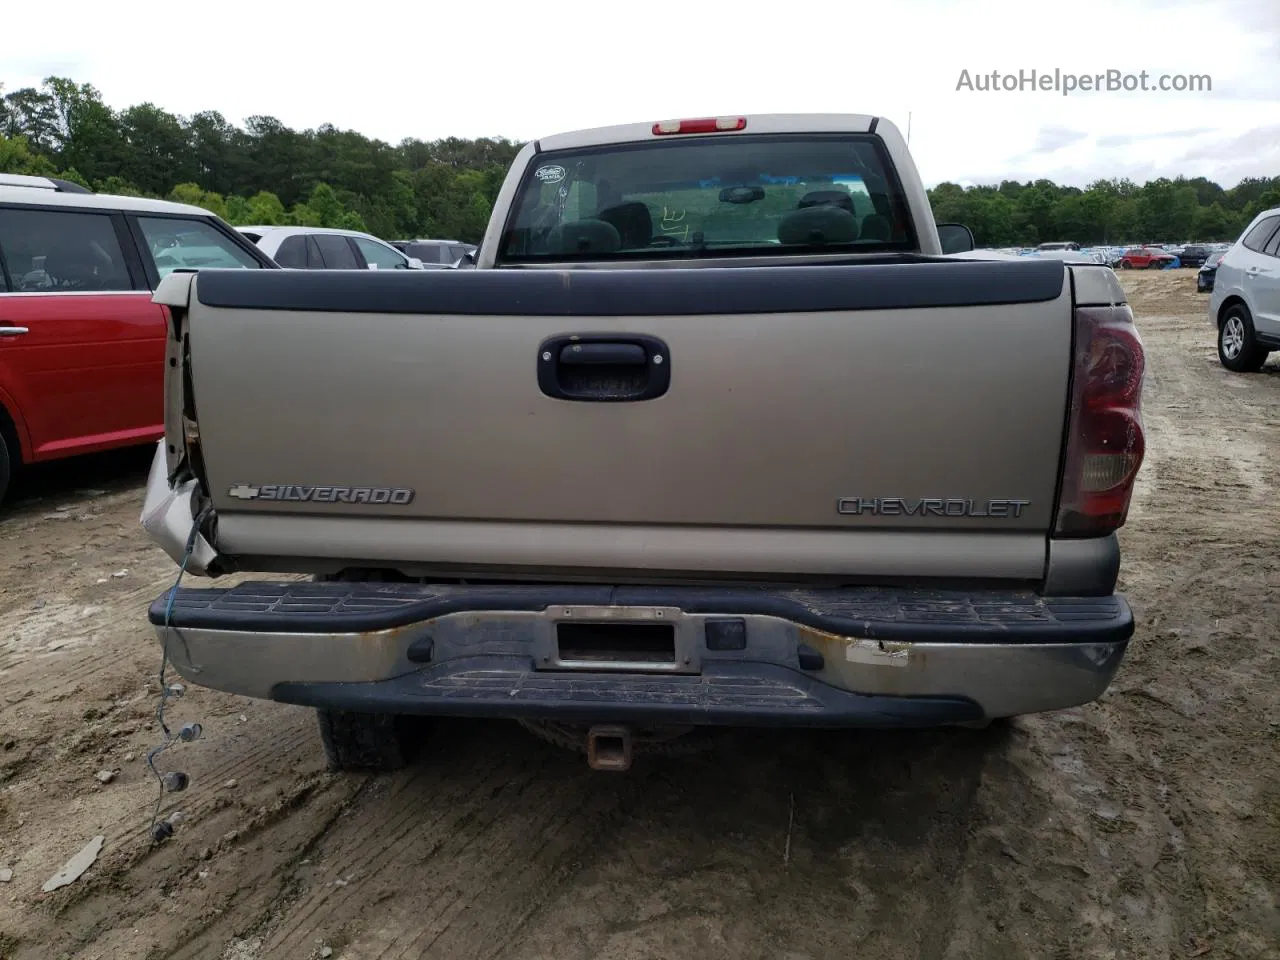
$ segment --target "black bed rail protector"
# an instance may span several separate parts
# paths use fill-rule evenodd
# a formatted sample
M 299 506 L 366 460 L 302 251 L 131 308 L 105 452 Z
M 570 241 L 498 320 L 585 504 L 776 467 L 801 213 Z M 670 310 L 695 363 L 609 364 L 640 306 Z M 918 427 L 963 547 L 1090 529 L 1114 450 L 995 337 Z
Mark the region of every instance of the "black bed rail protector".
M 587 722 L 749 725 L 812 728 L 861 726 L 908 729 L 977 721 L 984 717 L 980 705 L 959 697 L 894 697 L 846 692 L 798 672 L 773 665 L 710 662 L 698 676 L 677 676 L 574 673 L 570 675 L 530 675 L 527 659 L 487 657 L 478 662 L 452 661 L 429 671 L 371 683 L 280 683 L 272 689 L 272 698 L 284 703 L 363 712 L 386 712 L 440 716 L 538 718 Z
M 929 261 L 802 266 L 716 267 L 681 269 L 365 271 L 202 270 L 195 282 L 197 299 L 206 306 L 224 308 L 369 313 L 410 313 L 458 315 L 625 316 L 770 313 L 981 306 L 1051 301 L 1063 293 L 1066 266 L 1062 260 L 1029 259 L 1013 261 Z
M 540 611 L 554 605 L 674 606 L 687 613 L 773 616 L 838 635 L 905 641 L 1043 642 L 1126 641 L 1134 631 L 1131 611 L 1121 595 L 1082 598 L 1042 597 L 1030 591 L 961 591 L 870 588 L 798 589 L 759 587 L 710 587 L 534 585 L 527 586 L 318 582 L 246 582 L 230 588 L 179 588 L 170 623 L 179 628 L 272 632 L 347 633 L 391 629 L 459 612 Z M 165 592 L 150 607 L 150 621 L 157 625 L 164 624 L 169 593 Z

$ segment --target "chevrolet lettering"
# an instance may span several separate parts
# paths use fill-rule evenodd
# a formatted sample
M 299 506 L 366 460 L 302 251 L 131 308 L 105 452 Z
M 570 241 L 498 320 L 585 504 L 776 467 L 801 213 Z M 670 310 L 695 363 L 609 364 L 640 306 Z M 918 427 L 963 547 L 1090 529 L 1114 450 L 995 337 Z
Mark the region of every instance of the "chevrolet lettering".
M 382 488 L 339 486 L 269 485 L 236 484 L 228 490 L 228 496 L 242 500 L 361 504 L 383 504 L 406 505 L 414 500 L 414 490 L 407 488 Z
M 1011 499 L 999 499 L 982 501 L 958 498 L 840 498 L 836 504 L 839 514 L 855 516 L 920 516 L 988 518 L 1019 518 L 1031 501 Z

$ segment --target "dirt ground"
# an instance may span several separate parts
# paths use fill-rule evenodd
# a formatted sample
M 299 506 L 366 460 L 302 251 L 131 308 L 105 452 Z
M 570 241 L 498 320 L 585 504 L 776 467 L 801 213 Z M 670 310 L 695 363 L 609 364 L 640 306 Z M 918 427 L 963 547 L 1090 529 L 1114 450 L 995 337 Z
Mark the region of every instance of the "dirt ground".
M 1114 686 L 1096 705 L 1015 721 L 1008 729 L 895 734 L 726 732 L 706 755 L 640 762 L 628 775 L 600 773 L 509 723 L 440 723 L 416 767 L 387 778 L 327 774 L 309 711 L 191 689 L 168 708 L 171 722 L 201 721 L 204 739 L 166 753 L 164 764 L 191 774 L 191 789 L 165 801 L 184 815 L 172 840 L 153 850 L 145 832 L 157 794 L 141 758 L 156 741 L 157 647 L 143 617 L 147 603 L 172 582 L 175 566 L 145 539 L 137 522 L 148 450 L 34 472 L 0 517 L 0 864 L 13 878 L 0 884 L 0 958 L 404 958 L 798 960 L 817 958 L 957 958 L 1280 957 L 1280 356 L 1260 375 L 1231 375 L 1220 368 L 1191 271 L 1124 274 L 1149 354 L 1146 418 L 1149 449 L 1124 541 L 1123 585 L 1138 615 L 1138 633 Z M 98 862 L 75 883 L 48 894 L 40 886 L 95 834 L 106 837 Z

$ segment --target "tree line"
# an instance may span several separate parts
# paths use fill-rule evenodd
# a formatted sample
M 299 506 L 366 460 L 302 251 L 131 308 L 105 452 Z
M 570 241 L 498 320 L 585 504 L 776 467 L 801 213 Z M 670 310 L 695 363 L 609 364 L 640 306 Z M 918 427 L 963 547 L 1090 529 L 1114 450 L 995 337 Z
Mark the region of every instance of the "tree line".
M 182 118 L 150 103 L 113 111 L 93 86 L 51 76 L 40 85 L 0 94 L 0 172 L 64 177 L 104 193 L 159 197 L 203 206 L 234 224 L 288 224 L 332 226 L 366 230 L 384 238 L 445 237 L 475 242 L 483 233 L 492 204 L 508 168 L 522 144 L 504 139 L 407 139 L 395 146 L 329 125 L 298 132 L 270 116 L 251 116 L 239 127 L 214 110 Z
M 0 95 L 0 172 L 61 176 L 100 192 L 161 197 L 202 206 L 236 224 L 298 224 L 363 229 L 385 238 L 445 237 L 474 242 L 480 238 L 507 169 L 522 144 L 506 139 L 406 139 L 394 145 L 330 125 L 298 131 L 269 116 L 251 116 L 239 127 L 214 110 L 181 118 L 149 102 L 113 111 L 92 85 L 52 76 L 40 84 Z M 980 246 L 1016 246 L 1071 239 L 1084 244 L 1234 240 L 1257 211 L 1280 206 L 1280 177 L 1247 179 L 1227 190 L 1204 177 L 1136 182 L 1100 179 L 1082 190 L 1042 180 L 963 188 L 946 182 L 928 191 L 937 221 L 969 224 Z
M 963 187 L 944 182 L 928 192 L 937 222 L 959 222 L 970 226 L 980 247 L 1032 246 L 1043 242 L 1072 240 L 1085 245 L 1117 245 L 1137 243 L 1234 241 L 1258 212 L 1280 206 L 1280 177 L 1248 178 L 1228 190 L 1205 178 L 1159 178 L 1139 185 L 1127 179 L 1099 179 L 1083 190 L 1040 179 L 1027 184 L 1007 180 L 996 186 Z

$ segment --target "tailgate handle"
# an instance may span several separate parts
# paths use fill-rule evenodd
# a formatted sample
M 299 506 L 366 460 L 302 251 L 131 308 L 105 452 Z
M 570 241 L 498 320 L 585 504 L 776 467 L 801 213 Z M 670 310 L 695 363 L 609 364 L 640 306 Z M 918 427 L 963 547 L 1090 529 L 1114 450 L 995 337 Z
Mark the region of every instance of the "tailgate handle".
M 560 351 L 559 360 L 560 364 L 607 364 L 641 366 L 647 364 L 648 358 L 643 347 L 636 344 L 619 342 L 615 343 L 599 342 L 601 343 L 576 343 L 564 346 Z
M 616 334 L 575 334 L 549 338 L 538 347 L 537 378 L 542 393 L 554 399 L 593 402 L 631 402 L 652 399 L 664 395 L 670 384 L 670 352 L 663 340 L 643 335 L 620 335 Z

